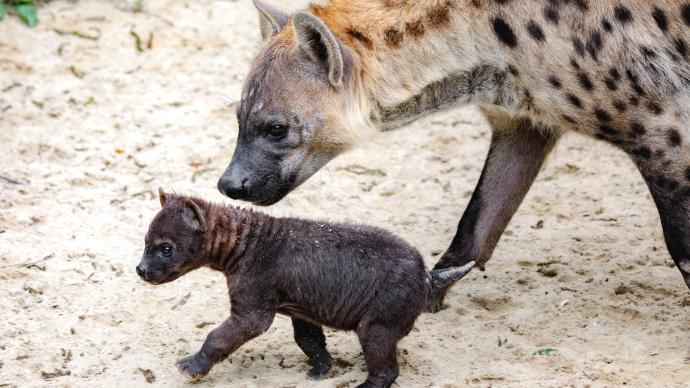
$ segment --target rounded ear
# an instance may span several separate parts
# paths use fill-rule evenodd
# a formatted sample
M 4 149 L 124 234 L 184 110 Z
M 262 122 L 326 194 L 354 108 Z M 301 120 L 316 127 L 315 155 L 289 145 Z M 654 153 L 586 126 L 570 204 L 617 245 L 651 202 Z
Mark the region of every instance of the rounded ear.
M 298 45 L 310 58 L 323 64 L 327 67 L 329 83 L 336 87 L 341 85 L 343 76 L 344 68 L 343 56 L 341 50 L 339 42 L 322 20 L 315 16 L 307 12 L 298 12 L 293 17 L 292 21 L 295 32 Z
M 185 220 L 191 224 L 195 229 L 198 229 L 205 233 L 206 229 L 206 223 L 204 213 L 200 207 L 195 201 L 190 198 L 185 198 L 184 202 L 187 208 L 192 211 L 188 218 L 185 216 Z
M 288 15 L 267 4 L 260 0 L 252 0 L 259 13 L 259 18 L 261 34 L 263 40 L 267 40 L 274 35 L 280 32 L 288 22 Z
M 158 189 L 159 198 L 161 206 L 163 208 L 167 200 L 167 195 L 160 186 Z

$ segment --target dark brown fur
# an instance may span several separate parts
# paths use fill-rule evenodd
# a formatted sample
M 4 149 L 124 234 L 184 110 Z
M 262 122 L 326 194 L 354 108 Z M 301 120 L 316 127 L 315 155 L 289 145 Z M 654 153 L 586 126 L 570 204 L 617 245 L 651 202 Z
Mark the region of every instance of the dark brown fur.
M 276 218 L 242 209 L 211 204 L 199 199 L 161 193 L 162 209 L 154 219 L 146 236 L 146 249 L 136 273 L 152 284 L 167 283 L 197 268 L 206 267 L 223 272 L 226 276 L 231 300 L 231 316 L 217 328 L 210 332 L 200 351 L 179 361 L 178 365 L 181 371 L 195 378 L 207 374 L 213 365 L 221 361 L 246 342 L 266 331 L 278 312 L 292 317 L 296 342 L 309 358 L 313 366 L 308 376 L 321 377 L 329 371 L 332 361 L 327 350 L 321 324 L 337 329 L 357 331 L 369 373 L 363 387 L 389 387 L 397 377 L 396 347 L 399 340 L 410 332 L 418 315 L 425 310 L 435 310 L 449 285 L 469 271 L 455 269 L 428 274 L 418 251 L 400 239 L 383 230 L 371 227 L 308 221 L 294 218 Z

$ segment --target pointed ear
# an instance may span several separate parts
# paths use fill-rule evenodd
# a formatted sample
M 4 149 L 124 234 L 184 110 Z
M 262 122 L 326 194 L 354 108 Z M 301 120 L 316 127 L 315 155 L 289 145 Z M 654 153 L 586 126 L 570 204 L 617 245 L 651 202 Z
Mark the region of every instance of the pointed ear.
M 259 13 L 259 19 L 262 39 L 265 40 L 280 32 L 288 22 L 288 15 L 267 4 L 260 0 L 252 0 Z
M 163 208 L 167 200 L 167 195 L 160 186 L 158 189 L 159 198 L 161 206 Z
M 198 204 L 193 200 L 189 198 L 185 198 L 186 211 L 183 215 L 184 220 L 195 228 L 203 232 L 207 231 L 206 230 L 206 223 L 204 214 L 202 210 Z
M 318 17 L 306 12 L 298 12 L 293 17 L 292 21 L 299 47 L 310 57 L 314 60 L 324 64 L 328 70 L 328 77 L 330 84 L 336 87 L 341 85 L 344 71 L 344 65 L 342 53 L 339 42 L 325 24 Z

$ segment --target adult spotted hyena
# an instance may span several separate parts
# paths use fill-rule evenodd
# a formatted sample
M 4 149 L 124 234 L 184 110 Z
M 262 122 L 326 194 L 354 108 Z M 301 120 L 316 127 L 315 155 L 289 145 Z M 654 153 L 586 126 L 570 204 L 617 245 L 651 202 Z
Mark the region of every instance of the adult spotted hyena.
M 493 128 L 492 144 L 479 183 L 458 227 L 458 232 L 436 268 L 462 265 L 474 260 L 482 268 L 548 155 L 564 131 L 572 130 L 612 143 L 632 157 L 645 179 L 659 210 L 668 249 L 690 288 L 690 135 L 686 124 L 690 115 L 690 2 L 671 0 L 426 0 L 334 0 L 288 15 L 257 1 L 265 43 L 249 74 L 238 111 L 239 136 L 232 162 L 217 184 L 221 192 L 230 197 L 267 205 L 277 202 L 370 129 L 386 130 L 401 126 L 424 115 L 463 104 L 478 104 Z

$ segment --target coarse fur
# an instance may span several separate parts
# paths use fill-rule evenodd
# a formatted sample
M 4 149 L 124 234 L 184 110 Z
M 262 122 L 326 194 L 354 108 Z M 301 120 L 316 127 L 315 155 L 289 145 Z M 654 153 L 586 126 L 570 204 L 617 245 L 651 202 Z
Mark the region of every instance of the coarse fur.
M 373 129 L 390 130 L 431 113 L 463 104 L 478 104 L 493 129 L 492 143 L 479 184 L 458 226 L 458 232 L 436 268 L 457 266 L 476 260 L 481 269 L 489 259 L 501 235 L 560 136 L 567 131 L 575 131 L 612 144 L 631 156 L 647 182 L 660 214 L 668 249 L 690 288 L 690 131 L 687 124 L 690 114 L 690 2 L 674 0 L 424 0 L 329 0 L 292 15 L 261 7 L 263 3 L 255 0 L 263 21 L 279 19 L 250 72 L 238 113 L 240 132 L 233 161 L 219 182 L 219 189 L 228 196 L 265 205 L 275 203 L 338 154 L 342 153 Z M 342 67 L 342 80 L 336 86 L 328 77 L 335 62 Z M 265 122 L 280 122 L 281 136 L 268 137 Z M 328 53 L 339 46 L 342 63 Z M 308 35 L 297 33 L 307 29 L 315 32 Z M 310 26 L 317 17 L 319 28 Z
M 356 331 L 362 345 L 369 374 L 362 387 L 389 387 L 398 375 L 396 348 L 398 341 L 410 332 L 418 315 L 423 311 L 438 310 L 442 296 L 452 283 L 470 271 L 471 265 L 428 274 L 418 251 L 400 239 L 381 229 L 362 225 L 351 225 L 309 221 L 295 218 L 275 218 L 253 211 L 213 204 L 197 198 L 185 197 L 160 191 L 162 209 L 153 220 L 147 233 L 144 255 L 136 270 L 143 279 L 152 284 L 168 283 L 197 268 L 206 267 L 223 272 L 226 276 L 231 302 L 231 317 L 210 333 L 199 352 L 179 361 L 178 366 L 183 373 L 195 378 L 206 375 L 214 364 L 220 362 L 244 343 L 266 331 L 277 313 L 289 315 L 292 319 L 296 342 L 309 358 L 313 366 L 309 377 L 324 377 L 332 365 L 321 326 Z

